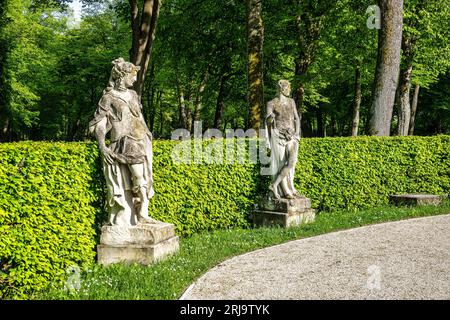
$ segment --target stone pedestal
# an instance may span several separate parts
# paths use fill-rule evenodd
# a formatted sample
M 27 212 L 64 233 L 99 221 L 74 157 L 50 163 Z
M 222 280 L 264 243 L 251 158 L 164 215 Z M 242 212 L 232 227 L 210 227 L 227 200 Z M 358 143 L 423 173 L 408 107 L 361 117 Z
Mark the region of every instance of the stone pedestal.
M 98 258 L 98 263 L 104 265 L 121 262 L 134 263 L 139 263 L 145 265 L 151 264 L 163 259 L 168 256 L 177 252 L 179 248 L 179 239 L 175 234 L 175 227 L 171 224 L 158 222 L 153 224 L 149 224 L 126 227 L 116 226 L 103 226 L 99 245 L 97 246 Z
M 400 195 L 390 195 L 390 204 L 401 205 L 417 206 L 420 205 L 441 205 L 444 196 L 435 195 L 427 194 L 404 194 Z
M 292 199 L 283 199 L 275 200 L 269 197 L 264 197 L 261 201 L 257 209 L 253 214 L 253 221 L 255 226 L 264 226 L 268 227 L 273 226 L 280 226 L 286 228 L 293 226 L 297 226 L 306 223 L 313 222 L 315 218 L 315 209 L 312 209 L 310 199 L 305 197 L 301 197 Z

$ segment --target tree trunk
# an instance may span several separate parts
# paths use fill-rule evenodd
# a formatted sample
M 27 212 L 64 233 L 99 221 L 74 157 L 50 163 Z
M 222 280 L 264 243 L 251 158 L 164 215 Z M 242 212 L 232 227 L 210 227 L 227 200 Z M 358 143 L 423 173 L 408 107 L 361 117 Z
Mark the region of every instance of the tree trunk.
M 297 16 L 298 48 L 299 54 L 295 62 L 295 68 L 296 90 L 294 94 L 294 99 L 296 103 L 301 125 L 301 134 L 304 136 L 308 136 L 312 134 L 312 128 L 305 117 L 301 114 L 304 112 L 303 104 L 304 94 L 304 85 L 301 79 L 306 73 L 310 65 L 312 64 L 320 35 L 322 20 L 322 16 L 320 12 L 315 17 L 312 12 L 312 8 L 308 6 L 308 7 L 301 11 L 306 12 Z
M 203 92 L 204 92 L 209 75 L 209 71 L 206 71 L 204 74 L 200 84 L 197 91 L 197 94 L 195 102 L 194 117 L 193 121 L 199 121 L 201 120 L 202 102 Z
M 378 49 L 377 62 L 373 93 L 373 101 L 370 112 L 371 114 L 369 132 L 370 135 L 384 136 L 390 136 L 390 131 L 391 121 L 399 74 L 403 19 L 403 0 L 379 0 L 379 5 L 381 9 L 381 28 L 378 34 Z
M 224 98 L 225 100 L 225 88 L 227 77 L 223 75 L 221 78 L 220 83 L 219 91 L 217 99 L 215 114 L 214 124 L 214 128 L 216 128 L 220 130 L 220 127 L 222 123 L 222 119 L 225 105 Z
M 187 109 L 186 105 L 184 88 L 181 84 L 180 81 L 181 83 L 177 73 L 177 89 L 178 93 L 179 111 L 179 127 L 187 129 L 188 125 L 187 113 Z
M 153 80 L 154 79 L 155 65 L 156 64 L 152 63 L 149 71 L 150 81 L 147 81 L 144 86 L 144 91 L 142 94 L 143 115 L 146 122 L 148 125 L 150 122 L 150 117 L 151 109 L 153 108 L 153 104 L 155 95 L 155 84 Z
M 408 135 L 410 119 L 411 115 L 410 94 L 411 83 L 412 65 L 410 65 L 404 70 L 402 70 L 400 78 L 399 91 L 398 117 L 398 136 L 406 136 Z
M 159 115 L 160 121 L 159 126 L 160 124 L 159 132 L 159 136 L 162 137 L 163 137 L 164 125 L 164 109 L 162 95 L 163 95 L 163 91 L 159 91 L 158 96 Z
M 149 63 L 156 31 L 156 27 L 160 9 L 161 1 L 159 0 L 144 0 L 141 16 L 139 18 L 138 0 L 129 0 L 131 12 L 132 42 L 130 53 L 130 59 L 133 64 L 142 68 L 138 73 L 136 82 L 134 88 L 140 97 L 141 96 L 147 70 Z
M 0 126 L 0 142 L 5 142 L 10 140 L 9 128 L 10 128 L 9 122 L 10 122 L 8 115 L 5 113 L 4 115 L 2 114 Z
M 411 115 L 409 127 L 409 135 L 411 135 L 411 137 L 414 133 L 415 124 L 415 120 L 417 109 L 419 95 L 420 85 L 416 83 L 415 87 L 412 104 L 411 109 Z
M 146 120 L 149 125 L 151 121 L 152 110 L 154 109 L 154 105 L 155 89 L 156 88 L 152 87 L 148 90 L 147 95 L 148 104 L 147 107 L 147 113 L 145 117 Z
M 163 137 L 164 121 L 164 117 L 162 103 L 160 103 L 160 111 L 159 109 L 160 117 L 160 121 L 159 136 L 162 137 Z
M 310 114 L 303 114 L 301 117 L 301 132 L 302 136 L 307 137 L 312 137 L 314 132 L 313 133 L 314 123 L 314 117 Z
M 360 117 L 360 108 L 362 96 L 361 85 L 361 77 L 360 66 L 358 65 L 355 69 L 355 73 L 354 102 L 353 106 L 352 125 L 352 129 L 351 136 L 356 137 L 358 134 L 359 123 Z
M 326 137 L 326 120 L 323 111 L 319 108 L 316 113 L 317 117 L 317 136 L 320 137 Z
M 180 87 L 179 90 L 178 95 L 179 93 L 179 124 L 181 128 L 187 128 L 187 120 L 186 105 L 184 96 L 184 92 L 183 88 Z
M 186 129 L 190 132 L 193 132 L 193 116 L 192 107 L 190 107 L 194 105 L 194 96 L 192 88 L 192 84 L 190 84 L 188 88 L 190 89 L 187 92 L 187 100 L 186 111 L 187 125 Z
M 10 95 L 9 93 L 11 90 L 9 82 L 7 80 L 7 57 L 9 52 L 10 46 L 8 39 L 4 39 L 1 36 L 0 41 L 0 46 L 1 50 L 0 57 L 0 142 L 5 142 L 10 140 L 10 117 L 11 117 L 9 109 L 10 107 Z M 6 19 L 7 6 L 6 2 L 0 3 L 0 18 L 1 19 L 0 27 L 2 26 L 1 23 L 5 23 Z
M 218 97 L 217 98 L 215 115 L 214 124 L 214 128 L 220 129 L 222 122 L 225 105 L 225 99 L 227 95 L 227 82 L 233 74 L 231 71 L 231 57 L 225 64 L 222 69 L 220 81 Z
M 398 136 L 407 136 L 409 131 L 409 126 L 411 115 L 410 92 L 413 67 L 413 57 L 414 59 L 413 51 L 415 42 L 414 38 L 406 34 L 403 34 L 402 45 L 402 50 L 405 61 L 405 66 L 401 69 L 400 74 L 399 93 L 398 116 Z
M 248 126 L 256 130 L 259 130 L 261 123 L 261 112 L 264 103 L 263 98 L 263 49 L 264 31 L 262 19 L 262 0 L 247 0 L 247 35 L 248 57 L 248 110 L 249 117 Z
M 162 91 L 157 91 L 156 97 L 156 101 L 152 104 L 152 107 L 150 113 L 150 120 L 149 122 L 150 128 L 149 128 L 151 132 L 154 132 L 154 128 L 156 115 L 157 109 L 156 111 L 157 106 L 160 106 L 160 102 L 162 97 Z

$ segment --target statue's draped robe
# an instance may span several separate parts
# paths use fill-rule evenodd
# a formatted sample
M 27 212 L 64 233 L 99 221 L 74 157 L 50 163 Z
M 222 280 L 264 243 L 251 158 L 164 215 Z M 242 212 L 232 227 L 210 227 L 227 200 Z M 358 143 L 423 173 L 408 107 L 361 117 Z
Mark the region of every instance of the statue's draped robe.
M 152 170 L 152 136 L 144 121 L 142 114 L 142 107 L 136 93 L 130 90 L 132 94 L 132 99 L 128 102 L 111 91 L 105 91 L 99 102 L 94 118 L 89 124 L 89 132 L 94 133 L 97 125 L 106 121 L 106 134 L 112 130 L 122 133 L 111 138 L 111 142 L 108 147 L 116 156 L 118 160 L 109 165 L 104 159 L 103 164 L 104 173 L 108 190 L 108 203 L 112 208 L 116 203 L 123 208 L 127 205 L 125 198 L 125 191 L 130 190 L 137 191 L 133 185 L 131 173 L 129 169 L 129 165 L 143 163 L 144 167 L 144 176 L 147 189 L 147 195 L 149 199 L 154 196 Z M 118 130 L 113 129 L 118 126 L 126 129 Z M 134 122 L 133 125 L 128 122 Z
M 270 171 L 272 178 L 272 183 L 275 181 L 282 168 L 286 165 L 288 160 L 286 146 L 288 142 L 281 132 L 279 127 L 277 129 L 275 117 L 269 125 L 268 119 L 276 116 L 272 113 L 267 115 L 264 122 L 265 122 L 266 140 L 268 148 L 271 150 L 270 161 Z M 283 180 L 286 180 L 287 184 L 289 188 L 294 186 L 294 178 L 295 168 L 294 166 Z M 282 185 L 283 181 L 282 180 L 278 186 L 278 192 L 281 197 L 287 196 L 283 193 Z M 276 98 L 268 103 L 272 103 L 274 108 L 279 107 L 280 102 L 278 98 Z

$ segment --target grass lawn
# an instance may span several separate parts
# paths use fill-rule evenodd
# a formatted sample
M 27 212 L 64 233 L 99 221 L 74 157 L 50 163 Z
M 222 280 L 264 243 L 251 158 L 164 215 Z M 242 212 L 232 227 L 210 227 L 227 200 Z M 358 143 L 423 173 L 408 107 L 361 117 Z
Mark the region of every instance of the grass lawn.
M 324 212 L 316 216 L 316 221 L 310 224 L 289 229 L 273 228 L 219 230 L 213 232 L 197 234 L 188 238 L 180 239 L 180 250 L 178 254 L 164 261 L 151 266 L 129 265 L 120 264 L 104 267 L 95 264 L 81 274 L 81 286 L 79 290 L 69 291 L 55 287 L 42 294 L 31 297 L 35 299 L 178 299 L 189 285 L 209 269 L 227 258 L 261 248 L 274 245 L 288 241 L 371 224 L 404 219 L 450 213 L 450 201 L 446 200 L 442 206 L 404 207 L 382 207 L 351 212 L 346 211 Z

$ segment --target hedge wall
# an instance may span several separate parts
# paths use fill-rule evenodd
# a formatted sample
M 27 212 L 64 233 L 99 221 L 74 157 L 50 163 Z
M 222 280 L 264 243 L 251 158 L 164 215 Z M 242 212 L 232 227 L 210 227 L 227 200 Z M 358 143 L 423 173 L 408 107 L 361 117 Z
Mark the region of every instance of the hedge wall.
M 300 147 L 295 182 L 301 192 L 311 198 L 313 206 L 322 210 L 331 210 L 337 208 L 352 209 L 387 204 L 389 199 L 389 194 L 404 193 L 424 193 L 447 194 L 450 190 L 450 136 L 441 135 L 430 137 L 378 137 L 303 139 Z
M 241 227 L 249 226 L 248 215 L 254 206 L 259 184 L 259 171 L 257 166 L 248 163 L 248 158 L 244 164 L 194 164 L 194 143 L 191 143 L 192 149 L 190 158 L 191 164 L 179 163 L 173 164 L 171 155 L 173 148 L 179 143 L 172 141 L 155 141 L 153 150 L 154 154 L 153 160 L 154 182 L 155 195 L 150 202 L 149 213 L 154 218 L 175 224 L 178 234 L 185 236 L 200 231 L 220 228 Z M 204 146 L 210 145 L 210 142 L 205 142 Z M 234 155 L 237 159 L 237 149 Z
M 51 279 L 64 277 L 66 268 L 75 264 L 81 266 L 94 262 L 99 227 L 105 218 L 104 202 L 105 192 L 96 143 L 58 143 L 24 142 L 0 145 L 0 298 L 26 298 L 28 294 L 44 288 Z M 313 206 L 322 210 L 365 207 L 386 204 L 390 193 L 417 192 L 444 194 L 450 190 L 450 136 L 406 137 L 382 138 L 368 137 L 350 138 L 302 139 L 300 148 L 295 180 L 298 190 L 312 199 Z M 150 215 L 158 219 L 174 223 L 179 234 L 185 236 L 203 230 L 236 227 L 250 227 L 248 217 L 258 196 L 269 182 L 268 177 L 260 177 L 258 165 L 247 163 L 241 164 L 176 164 L 171 159 L 172 148 L 179 142 L 167 141 L 154 141 L 154 181 L 156 194 L 150 205 Z
M 43 289 L 49 281 L 56 277 L 62 277 L 69 265 L 82 265 L 94 260 L 95 231 L 94 226 L 96 216 L 100 215 L 100 203 L 102 188 L 97 169 L 97 152 L 94 144 L 74 143 L 44 143 L 25 142 L 21 143 L 0 144 L 0 298 L 25 298 L 27 293 Z

